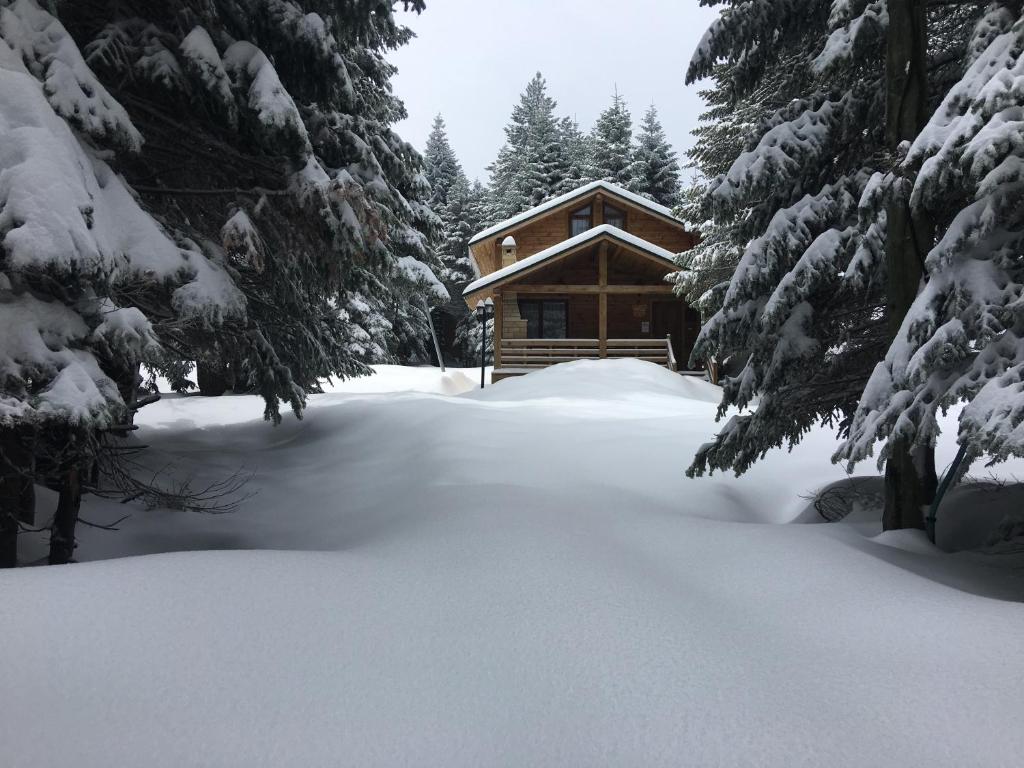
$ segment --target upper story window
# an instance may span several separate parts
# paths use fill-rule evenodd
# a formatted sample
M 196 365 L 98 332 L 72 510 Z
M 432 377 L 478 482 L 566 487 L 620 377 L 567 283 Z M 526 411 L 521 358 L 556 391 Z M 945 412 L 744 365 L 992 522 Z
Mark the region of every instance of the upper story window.
M 586 231 L 592 227 L 593 218 L 591 205 L 588 205 L 575 211 L 570 214 L 570 237 L 578 235 Z
M 603 207 L 603 223 L 616 227 L 625 231 L 626 225 L 626 216 L 624 211 L 606 203 Z

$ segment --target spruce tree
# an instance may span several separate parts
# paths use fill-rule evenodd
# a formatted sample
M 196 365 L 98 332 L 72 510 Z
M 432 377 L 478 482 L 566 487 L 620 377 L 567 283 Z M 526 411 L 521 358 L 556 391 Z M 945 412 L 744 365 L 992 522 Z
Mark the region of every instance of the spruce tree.
M 560 141 L 565 162 L 564 176 L 558 189 L 555 190 L 556 194 L 563 194 L 595 180 L 596 176 L 593 157 L 593 146 L 590 137 L 582 133 L 576 120 L 565 116 L 559 123 Z
M 505 127 L 506 141 L 493 164 L 489 166 L 491 198 L 488 218 L 492 221 L 501 221 L 557 195 L 563 188 L 570 164 L 563 150 L 561 126 L 555 115 L 556 102 L 547 95 L 545 81 L 539 71 L 530 82 L 513 110 L 509 124 Z
M 429 344 L 425 317 L 404 305 L 405 293 L 430 290 L 417 271 L 402 268 L 408 258 L 433 266 L 428 237 L 437 223 L 427 204 L 420 156 L 389 127 L 405 113 L 387 83 L 394 71 L 383 54 L 410 38 L 386 4 L 363 2 L 340 5 L 312 0 L 236 0 L 215 4 L 140 2 L 128 7 L 89 1 L 62 6 L 69 27 L 90 62 L 127 105 L 151 148 L 126 173 L 151 209 L 202 243 L 221 242 L 226 222 L 243 210 L 262 246 L 259 254 L 236 253 L 230 263 L 251 303 L 246 327 L 235 332 L 177 339 L 179 347 L 197 349 L 196 357 L 227 372 L 240 387 L 261 392 L 268 402 L 267 417 L 277 420 L 279 399 L 301 410 L 303 395 L 321 377 L 365 373 L 365 361 L 420 359 Z M 383 327 L 377 319 L 337 309 L 348 304 L 348 294 L 359 297 L 396 331 L 377 340 L 384 357 L 363 357 L 347 341 Z
M 76 500 L 104 435 L 130 423 L 142 362 L 182 379 L 191 360 L 238 387 L 262 395 L 267 419 L 279 420 L 281 402 L 301 413 L 307 392 L 326 376 L 363 374 L 374 359 L 427 359 L 427 316 L 409 297 L 448 298 L 435 277 L 429 239 L 439 222 L 428 206 L 429 189 L 418 153 L 390 128 L 405 112 L 389 88 L 393 69 L 383 54 L 410 38 L 387 3 L 365 0 L 340 5 L 312 0 L 229 0 L 223 3 L 163 2 L 107 3 L 96 0 L 54 4 L 59 20 L 31 0 L 0 2 L 0 119 L 5 122 L 0 157 L 0 324 L 5 329 L 0 344 L 0 434 L 5 459 L 0 471 L 0 530 L 10 533 L 11 503 L 33 479 L 52 480 L 55 472 L 66 491 L 52 541 L 54 560 L 71 557 Z
M 158 222 L 139 204 L 115 168 L 143 149 L 144 137 L 120 101 L 101 82 L 62 23 L 31 0 L 19 0 L 0 11 L 0 310 L 0 567 L 15 566 L 18 525 L 35 517 L 33 483 L 46 482 L 61 489 L 51 534 L 50 563 L 64 563 L 72 557 L 79 500 L 107 438 L 130 425 L 135 407 L 140 363 L 158 358 L 173 327 L 184 333 L 219 329 L 243 321 L 248 309 L 245 297 L 220 259 Z
M 632 118 L 623 98 L 616 90 L 611 105 L 601 113 L 591 132 L 594 171 L 597 178 L 628 188 L 631 181 L 632 159 Z
M 438 115 L 435 119 L 424 156 L 426 178 L 431 185 L 430 206 L 439 217 L 441 225 L 438 235 L 436 251 L 441 265 L 441 276 L 444 282 L 461 293 L 461 287 L 473 279 L 473 273 L 469 263 L 468 244 L 478 223 L 470 213 L 470 186 L 448 138 L 442 117 Z
M 679 185 L 680 171 L 677 155 L 669 143 L 658 118 L 656 107 L 652 105 L 645 114 L 632 153 L 632 162 L 629 174 L 629 189 L 665 206 L 674 207 L 679 201 Z
M 461 296 L 461 289 L 456 298 L 461 303 L 454 339 L 453 359 L 463 366 L 474 366 L 479 364 L 481 336 L 479 326 L 474 313 L 469 310 Z M 468 248 L 468 240 L 476 233 L 490 224 L 486 219 L 488 207 L 488 190 L 476 179 L 471 186 L 463 208 L 467 249 L 466 254 L 467 283 L 479 276 L 469 257 Z M 493 353 L 493 328 L 488 333 L 488 355 Z
M 962 474 L 974 458 L 986 454 L 996 461 L 1024 454 L 1024 253 L 1024 150 L 1019 140 L 1020 80 L 1024 70 L 1024 20 L 1019 3 L 992 3 L 976 24 L 964 50 L 965 70 L 903 157 L 899 173 L 914 180 L 910 189 L 891 191 L 911 211 L 926 216 L 938 225 L 938 237 L 924 260 L 926 276 L 883 361 L 873 371 L 838 457 L 854 462 L 871 455 L 875 442 L 882 442 L 879 461 L 886 461 L 901 443 L 928 447 L 939 438 L 938 411 L 966 400 L 959 417 L 958 440 L 968 459 L 960 466 Z
M 465 180 L 465 175 L 454 151 L 450 144 L 443 118 L 439 113 L 433 123 L 424 154 L 424 172 L 430 188 L 429 204 L 436 213 L 449 203 L 449 191 L 458 180 Z
M 848 428 L 873 365 L 883 356 L 889 339 L 886 264 L 885 170 L 892 165 L 892 145 L 878 116 L 885 114 L 886 10 L 876 3 L 834 4 L 832 12 L 811 0 L 790 0 L 766 15 L 764 4 L 729 2 L 702 42 L 687 73 L 690 80 L 719 73 L 730 105 L 749 97 L 763 101 L 763 118 L 747 127 L 743 148 L 722 175 L 709 180 L 703 206 L 719 227 L 722 246 L 742 249 L 738 266 L 697 343 L 694 358 L 736 356 L 745 362 L 737 374 L 724 379 L 722 414 L 731 406 L 746 407 L 756 396 L 760 402 L 755 412 L 731 417 L 713 443 L 701 449 L 689 473 L 729 467 L 741 473 L 772 447 L 795 442 L 816 422 L 837 423 L 843 433 Z M 952 30 L 942 50 L 932 48 L 929 66 L 933 91 L 943 92 L 960 41 Z M 924 472 L 915 479 L 926 490 L 933 481 L 933 465 L 926 450 L 916 463 Z M 936 12 L 963 16 L 973 11 L 953 8 Z M 897 524 L 921 525 L 919 516 Z

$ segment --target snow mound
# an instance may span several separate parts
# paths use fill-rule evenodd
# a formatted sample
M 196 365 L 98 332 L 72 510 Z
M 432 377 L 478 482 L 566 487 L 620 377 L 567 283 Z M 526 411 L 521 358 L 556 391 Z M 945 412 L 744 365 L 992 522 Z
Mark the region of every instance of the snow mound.
M 936 551 L 915 534 L 880 537 L 877 525 L 781 525 L 800 511 L 800 495 L 844 476 L 829 460 L 835 436 L 816 428 L 792 452 L 775 451 L 742 477 L 685 478 L 686 461 L 714 429 L 715 387 L 644 362 L 605 360 L 561 365 L 477 391 L 477 371 L 379 366 L 374 376 L 340 382 L 328 393 L 311 396 L 308 417 L 266 426 L 257 396 L 167 398 L 140 411 L 138 439 L 151 446 L 144 459 L 201 487 L 244 465 L 258 494 L 232 515 L 195 515 L 85 497 L 81 515 L 92 523 L 112 523 L 131 511 L 116 533 L 82 525 L 77 557 L 120 560 L 0 572 L 0 627 L 0 686 L 19 695 L 0 722 L 4 766 L 267 766 L 696 765 L 820 766 L 1015 765 L 1022 750 L 1022 672 L 1005 658 L 1024 626 L 1024 572 Z M 43 537 L 25 533 L 24 552 L 43 556 Z
M 577 399 L 599 399 L 613 401 L 631 398 L 638 395 L 682 398 L 717 404 L 721 399 L 720 389 L 700 378 L 680 375 L 654 363 L 633 359 L 605 359 L 601 360 L 582 360 L 559 364 L 521 376 L 501 380 L 495 386 L 469 395 L 477 399 L 512 401 L 562 397 Z
M 374 375 L 326 382 L 322 383 L 323 393 L 356 394 L 379 394 L 399 392 L 410 392 L 449 395 L 458 395 L 479 387 L 479 370 L 470 369 L 448 368 L 446 372 L 442 372 L 436 367 L 425 366 L 419 367 L 391 365 L 373 365 Z

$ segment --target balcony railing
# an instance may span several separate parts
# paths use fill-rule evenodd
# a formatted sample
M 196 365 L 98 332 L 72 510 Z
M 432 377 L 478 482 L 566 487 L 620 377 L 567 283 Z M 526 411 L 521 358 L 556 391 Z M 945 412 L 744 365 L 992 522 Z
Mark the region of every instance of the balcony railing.
M 675 359 L 672 351 L 670 338 L 661 339 L 606 339 L 604 351 L 599 339 L 501 339 L 500 344 L 500 368 L 537 369 L 558 363 L 584 359 L 615 358 L 634 358 L 656 363 L 675 371 Z

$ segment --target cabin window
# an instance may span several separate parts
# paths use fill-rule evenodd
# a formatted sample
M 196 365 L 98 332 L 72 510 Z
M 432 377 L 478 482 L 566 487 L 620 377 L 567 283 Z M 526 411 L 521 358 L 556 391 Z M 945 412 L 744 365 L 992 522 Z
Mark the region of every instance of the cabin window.
M 624 230 L 626 229 L 626 216 L 625 211 L 610 205 L 604 203 L 603 210 L 603 219 L 604 223 L 618 228 Z
M 567 338 L 567 302 L 563 300 L 519 300 L 519 306 L 520 316 L 527 321 L 527 338 L 550 339 Z
M 591 206 L 589 205 L 572 212 L 570 216 L 570 237 L 578 235 L 586 231 L 591 228 L 593 219 Z

